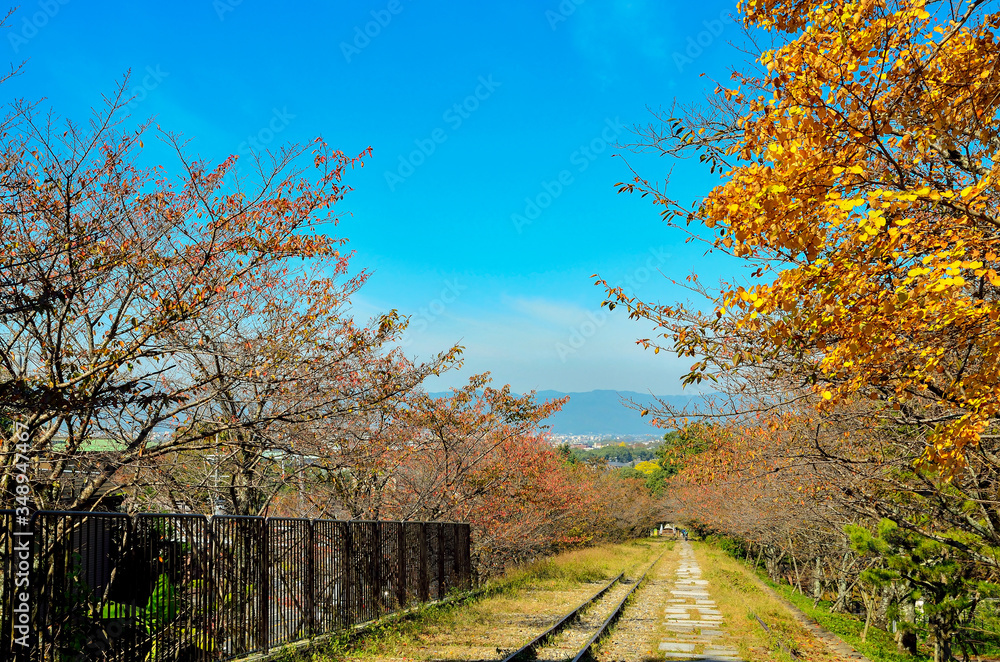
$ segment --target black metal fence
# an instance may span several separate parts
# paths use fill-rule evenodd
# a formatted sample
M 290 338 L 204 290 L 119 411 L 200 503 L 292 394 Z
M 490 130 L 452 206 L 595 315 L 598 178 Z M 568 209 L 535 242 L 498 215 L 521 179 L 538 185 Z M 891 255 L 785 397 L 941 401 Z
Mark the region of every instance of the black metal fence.
M 21 659 L 36 662 L 91 661 L 135 662 L 227 660 L 362 623 L 471 585 L 470 527 L 463 523 L 307 520 L 303 519 L 169 514 L 126 515 L 113 513 L 41 511 L 31 516 L 29 537 L 10 511 L 0 511 L 0 660 Z M 20 637 L 28 629 L 29 640 Z

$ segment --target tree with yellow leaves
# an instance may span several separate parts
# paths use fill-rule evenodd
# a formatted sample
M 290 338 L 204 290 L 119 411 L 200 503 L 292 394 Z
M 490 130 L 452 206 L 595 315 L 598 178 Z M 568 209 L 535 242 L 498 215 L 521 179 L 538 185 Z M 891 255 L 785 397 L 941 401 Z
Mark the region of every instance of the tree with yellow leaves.
M 821 410 L 860 396 L 876 400 L 889 417 L 926 429 L 923 462 L 950 477 L 962 470 L 967 455 L 1000 412 L 1000 192 L 994 167 L 1000 145 L 998 113 L 1000 106 L 1000 44 L 997 40 L 1000 12 L 987 2 L 929 3 L 924 0 L 879 1 L 744 0 L 739 7 L 747 29 L 773 36 L 776 46 L 759 54 L 756 72 L 734 74 L 732 86 L 720 86 L 707 108 L 666 114 L 641 133 L 641 146 L 677 156 L 695 152 L 724 178 L 695 208 L 685 208 L 641 176 L 621 185 L 622 190 L 653 194 L 671 225 L 699 224 L 713 232 L 712 249 L 744 259 L 756 269 L 752 283 L 728 282 L 712 296 L 714 314 L 646 303 L 608 286 L 608 304 L 626 306 L 632 316 L 660 323 L 663 335 L 642 342 L 697 358 L 688 381 L 767 366 L 775 375 L 807 385 Z
M 686 381 L 718 380 L 726 397 L 714 414 L 743 413 L 736 419 L 778 432 L 744 444 L 741 459 L 752 473 L 765 470 L 760 451 L 780 451 L 780 435 L 797 435 L 802 461 L 829 473 L 829 497 L 870 522 L 884 518 L 962 557 L 982 576 L 995 577 L 1000 525 L 995 503 L 1000 484 L 1000 437 L 995 430 L 1000 411 L 1000 219 L 994 166 L 1000 146 L 1000 45 L 995 34 L 1000 22 L 998 6 L 978 0 L 947 4 L 912 0 L 848 2 L 745 0 L 739 5 L 744 24 L 754 37 L 771 36 L 773 45 L 700 107 L 667 112 L 640 133 L 639 147 L 674 156 L 697 155 L 723 178 L 696 206 L 687 209 L 640 175 L 620 188 L 652 195 L 666 221 L 751 266 L 749 283 L 734 277 L 712 292 L 692 278 L 691 288 L 709 298 L 709 309 L 647 303 L 607 284 L 608 304 L 659 324 L 659 336 L 639 341 L 656 350 L 666 348 L 695 359 Z M 935 659 L 947 659 L 947 632 L 937 632 Z M 784 413 L 797 411 L 799 423 L 782 424 Z M 804 404 L 817 408 L 815 419 L 805 413 Z

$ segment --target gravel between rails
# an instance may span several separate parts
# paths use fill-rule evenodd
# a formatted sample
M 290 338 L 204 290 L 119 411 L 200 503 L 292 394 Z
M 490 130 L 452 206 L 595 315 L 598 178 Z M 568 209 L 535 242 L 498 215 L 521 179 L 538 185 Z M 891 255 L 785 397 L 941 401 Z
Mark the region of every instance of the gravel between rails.
M 664 654 L 656 649 L 659 639 L 664 605 L 670 596 L 669 592 L 674 584 L 673 571 L 676 565 L 677 549 L 666 553 L 633 596 L 615 625 L 596 649 L 595 658 L 600 662 L 644 662 L 664 659 Z
M 497 662 L 555 623 L 560 618 L 605 586 L 611 578 L 611 574 L 599 581 L 587 581 L 567 586 L 558 581 L 543 579 L 540 585 L 494 596 L 468 605 L 452 614 L 412 625 L 398 638 L 393 634 L 365 642 L 347 655 L 361 662 L 431 662 Z M 630 583 L 614 587 L 604 595 L 602 601 L 580 616 L 586 629 L 575 644 L 581 647 L 631 588 L 660 550 L 624 547 L 619 553 L 619 560 L 609 565 L 626 570 Z M 593 563 L 609 564 L 606 551 L 598 549 Z M 539 659 L 569 659 L 578 651 L 567 651 L 564 657 L 542 658 L 543 647 L 539 652 Z M 327 662 L 334 662 L 333 656 L 317 658 Z M 557 636 L 549 644 L 558 644 L 562 639 Z M 588 554 L 584 550 L 573 554 Z M 638 560 L 651 552 L 650 557 Z
M 635 579 L 628 580 L 623 579 L 604 595 L 599 601 L 584 612 L 578 620 L 568 625 L 562 632 L 536 651 L 536 659 L 543 661 L 558 661 L 571 659 L 610 615 L 613 610 L 635 584 Z
M 570 589 L 550 590 L 525 589 L 517 595 L 491 599 L 498 609 L 489 611 L 488 621 L 472 628 L 456 630 L 446 624 L 431 628 L 419 634 L 401 655 L 366 655 L 363 662 L 379 662 L 423 660 L 438 660 L 472 662 L 497 662 L 503 657 L 555 623 L 558 619 L 599 590 L 607 581 L 582 583 Z
M 537 612 L 533 614 L 517 613 L 494 614 L 490 627 L 475 634 L 466 633 L 443 650 L 439 650 L 435 656 L 445 653 L 444 658 L 479 661 L 484 660 L 496 661 L 534 636 L 551 626 L 564 614 L 598 591 L 607 581 L 582 584 L 569 590 L 549 591 L 526 590 L 522 595 L 527 596 L 535 593 L 545 597 L 536 603 Z

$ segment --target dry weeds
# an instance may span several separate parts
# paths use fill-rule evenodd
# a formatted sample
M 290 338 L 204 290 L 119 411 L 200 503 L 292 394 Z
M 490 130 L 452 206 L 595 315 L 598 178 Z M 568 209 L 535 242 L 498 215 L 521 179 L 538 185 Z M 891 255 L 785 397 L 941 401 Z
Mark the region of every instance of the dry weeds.
M 666 546 L 656 538 L 615 545 L 603 545 L 567 552 L 514 569 L 497 582 L 502 586 L 497 594 L 460 606 L 427 610 L 416 618 L 313 657 L 314 662 L 352 659 L 374 662 L 422 660 L 449 661 L 497 661 L 507 651 L 522 646 L 576 606 L 591 596 L 619 572 L 625 572 L 627 577 L 636 578 Z
M 692 543 L 697 561 L 702 569 L 702 576 L 709 581 L 709 590 L 724 618 L 725 643 L 736 647 L 747 662 L 792 662 L 792 658 L 782 651 L 776 639 L 780 639 L 803 660 L 814 662 L 844 662 L 848 659 L 833 653 L 795 620 L 791 613 L 775 598 L 761 590 L 747 568 L 718 548 L 702 543 Z M 775 634 L 770 636 L 754 618 L 755 613 Z

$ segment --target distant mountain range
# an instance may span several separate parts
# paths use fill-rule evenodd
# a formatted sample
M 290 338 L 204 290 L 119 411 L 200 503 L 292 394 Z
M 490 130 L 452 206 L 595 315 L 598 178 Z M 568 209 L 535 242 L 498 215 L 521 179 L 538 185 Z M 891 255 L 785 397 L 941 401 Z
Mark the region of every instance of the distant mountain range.
M 585 392 L 569 393 L 548 390 L 536 392 L 541 401 L 570 396 L 570 400 L 563 406 L 562 410 L 545 421 L 553 434 L 586 435 L 610 434 L 629 435 L 662 434 L 663 431 L 648 424 L 650 417 L 641 417 L 640 412 L 625 405 L 622 401 L 630 399 L 643 404 L 655 404 L 654 396 L 648 394 L 628 391 L 596 390 Z M 687 406 L 692 410 L 704 396 L 697 395 L 669 395 L 657 397 L 677 407 Z M 432 396 L 441 397 L 449 395 L 448 393 L 431 393 Z
M 649 425 L 650 417 L 641 417 L 640 412 L 624 404 L 623 400 L 632 400 L 644 406 L 656 404 L 656 397 L 674 406 L 694 408 L 703 396 L 675 395 L 653 396 L 649 394 L 627 391 L 595 390 L 586 392 L 564 393 L 553 391 L 541 391 L 536 394 L 542 399 L 552 399 L 569 395 L 570 399 L 561 410 L 545 422 L 552 427 L 550 432 L 560 434 L 663 434 L 662 430 Z

